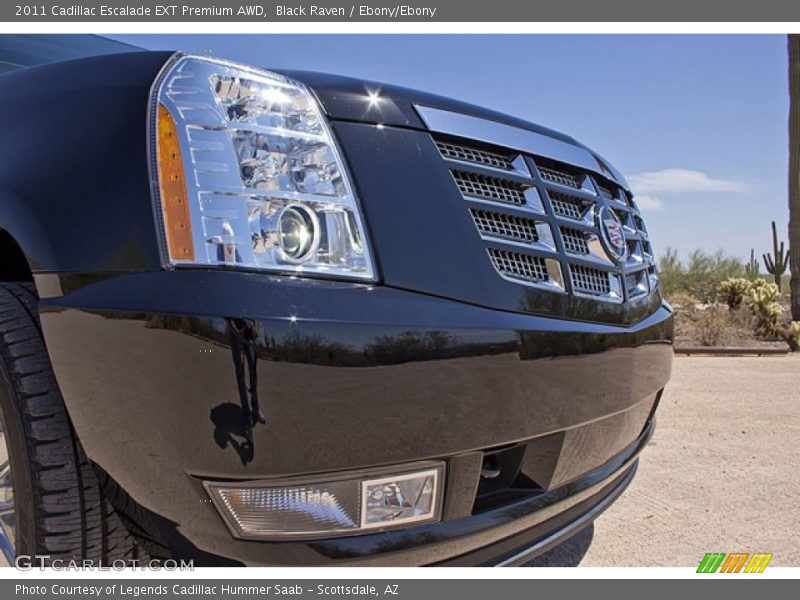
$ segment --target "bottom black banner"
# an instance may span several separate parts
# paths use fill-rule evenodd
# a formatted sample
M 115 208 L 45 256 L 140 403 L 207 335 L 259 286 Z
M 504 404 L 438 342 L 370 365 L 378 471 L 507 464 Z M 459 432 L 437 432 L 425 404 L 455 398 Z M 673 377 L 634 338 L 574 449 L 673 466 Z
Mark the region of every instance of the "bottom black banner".
M 292 597 L 298 599 L 329 597 L 374 597 L 387 599 L 456 598 L 468 600 L 474 598 L 528 599 L 546 594 L 593 597 L 602 593 L 603 588 L 612 593 L 619 592 L 654 599 L 672 599 L 678 594 L 690 594 L 698 588 L 707 594 L 712 577 L 700 576 L 696 579 L 653 580 L 649 579 L 622 580 L 606 579 L 597 580 L 525 579 L 377 579 L 373 580 L 321 579 L 312 580 L 299 578 L 295 580 L 246 579 L 236 580 L 213 579 L 200 581 L 147 579 L 143 580 L 108 580 L 49 579 L 33 581 L 8 580 L 0 581 L 0 598 L 30 598 L 60 600 L 114 599 L 119 600 L 159 598 L 184 600 L 245 599 Z M 745 581 L 736 576 L 726 579 L 715 577 L 715 593 L 725 593 L 727 598 L 752 597 L 757 585 L 766 586 L 774 593 L 788 592 L 788 586 L 797 584 L 792 581 L 762 578 Z

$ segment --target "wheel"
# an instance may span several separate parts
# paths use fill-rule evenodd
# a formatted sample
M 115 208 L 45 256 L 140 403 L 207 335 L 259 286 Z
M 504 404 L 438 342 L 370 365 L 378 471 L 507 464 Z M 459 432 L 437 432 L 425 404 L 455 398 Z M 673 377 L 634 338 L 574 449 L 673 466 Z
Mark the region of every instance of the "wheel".
M 92 560 L 104 564 L 137 558 L 139 553 L 134 540 L 105 496 L 92 465 L 87 459 L 73 429 L 51 367 L 40 329 L 35 288 L 29 283 L 0 283 L 0 548 L 11 563 L 17 555 L 44 556 L 66 560 Z

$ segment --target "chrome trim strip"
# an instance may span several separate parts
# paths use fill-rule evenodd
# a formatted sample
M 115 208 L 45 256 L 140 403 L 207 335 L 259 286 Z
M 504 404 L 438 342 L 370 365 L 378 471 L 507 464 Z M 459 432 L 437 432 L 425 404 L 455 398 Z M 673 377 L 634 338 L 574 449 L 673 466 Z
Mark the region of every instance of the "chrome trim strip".
M 610 175 L 601 165 L 589 150 L 545 135 L 497 122 L 458 113 L 415 104 L 415 109 L 429 130 L 439 133 L 477 140 L 548 158 L 582 168 L 606 177 Z M 624 179 L 620 180 L 614 172 L 615 182 L 627 188 Z
M 512 161 L 510 161 L 511 168 L 507 169 L 476 161 L 472 161 L 453 157 L 445 155 L 439 147 L 437 142 L 437 149 L 443 160 L 454 163 L 454 165 L 462 166 L 468 168 L 474 168 L 487 169 L 501 176 L 510 174 L 525 178 L 533 183 L 533 178 L 529 168 L 521 153 L 517 154 Z M 468 147 L 468 144 L 457 144 L 464 147 Z
M 623 303 L 625 298 L 623 289 L 624 287 L 624 278 L 621 273 L 614 271 L 608 271 L 604 269 L 596 269 L 602 271 L 607 275 L 609 283 L 609 292 L 601 293 L 593 293 L 576 290 L 575 276 L 573 270 L 573 266 L 582 266 L 588 268 L 595 268 L 580 264 L 582 263 L 571 262 L 568 267 L 572 293 L 575 296 L 590 299 L 597 301 L 619 304 Z
M 548 280 L 536 281 L 532 281 L 506 274 L 500 270 L 492 263 L 498 275 L 503 279 L 512 283 L 563 294 L 566 293 L 563 281 L 563 273 L 561 269 L 560 264 L 556 259 L 545 256 L 541 256 L 545 261 L 545 266 L 548 276 Z M 528 250 L 536 250 L 538 248 L 529 246 Z M 506 239 L 501 242 L 508 244 Z
M 486 232 L 481 230 L 475 218 L 472 214 L 474 224 L 479 235 L 482 240 L 487 242 L 513 246 L 518 248 L 537 251 L 549 255 L 557 255 L 558 251 L 556 246 L 552 228 L 550 224 L 544 221 L 540 221 L 536 220 L 529 215 L 509 212 L 501 213 L 502 214 L 529 219 L 534 222 L 534 227 L 538 236 L 538 241 L 525 241 Z M 481 207 L 477 210 L 482 210 L 489 212 Z

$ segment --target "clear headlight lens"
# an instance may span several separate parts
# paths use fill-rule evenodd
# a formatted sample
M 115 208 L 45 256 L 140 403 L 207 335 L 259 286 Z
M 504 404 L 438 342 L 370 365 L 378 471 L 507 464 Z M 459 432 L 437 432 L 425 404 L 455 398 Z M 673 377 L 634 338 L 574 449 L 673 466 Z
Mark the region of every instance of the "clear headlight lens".
M 304 85 L 278 74 L 204 57 L 180 56 L 168 66 L 152 99 L 155 123 L 154 148 L 158 171 L 159 206 L 169 264 L 219 265 L 374 280 L 375 275 L 364 222 L 344 164 L 316 100 Z

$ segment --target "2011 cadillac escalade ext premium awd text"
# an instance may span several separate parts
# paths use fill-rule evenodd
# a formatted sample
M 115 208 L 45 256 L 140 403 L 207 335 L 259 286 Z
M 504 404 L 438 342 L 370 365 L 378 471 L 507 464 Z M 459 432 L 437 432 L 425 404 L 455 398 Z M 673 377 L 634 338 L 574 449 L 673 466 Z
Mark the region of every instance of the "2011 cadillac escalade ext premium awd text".
M 135 51 L 12 69 L 0 76 L 0 394 L 3 432 L 2 543 L 7 556 L 41 554 L 108 561 L 148 556 L 193 559 L 196 565 L 503 565 L 523 563 L 580 530 L 617 498 L 632 479 L 672 365 L 672 313 L 660 296 L 650 239 L 625 179 L 606 160 L 568 136 L 499 113 L 417 91 L 318 73 L 269 71 L 210 58 L 160 52 Z

